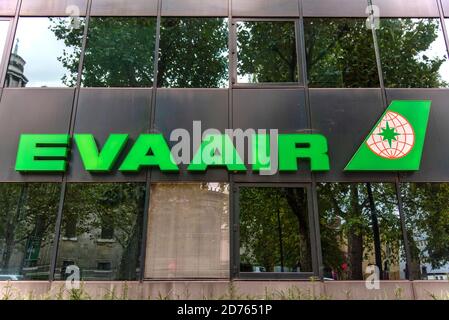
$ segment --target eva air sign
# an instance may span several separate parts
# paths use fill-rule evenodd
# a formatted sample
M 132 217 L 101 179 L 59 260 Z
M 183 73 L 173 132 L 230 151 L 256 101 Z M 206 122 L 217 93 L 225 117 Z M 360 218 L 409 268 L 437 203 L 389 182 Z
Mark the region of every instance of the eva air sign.
M 191 138 L 185 129 L 177 129 L 186 131 L 184 135 L 177 133 L 177 144 L 170 149 L 162 134 L 140 134 L 120 164 L 117 163 L 129 141 L 129 135 L 120 133 L 111 134 L 100 149 L 92 134 L 74 134 L 73 138 L 66 134 L 22 134 L 19 141 L 15 170 L 21 172 L 65 172 L 68 167 L 69 155 L 72 144 L 76 145 L 86 171 L 101 173 L 109 172 L 117 165 L 120 172 L 137 172 L 147 167 L 158 167 L 161 171 L 178 172 L 181 164 L 186 164 L 188 170 L 194 172 L 203 172 L 212 167 L 223 167 L 232 172 L 244 172 L 250 170 L 258 172 L 262 175 L 270 175 L 279 172 L 294 172 L 300 169 L 298 165 L 300 159 L 310 161 L 310 171 L 330 171 L 330 162 L 326 137 L 319 134 L 278 134 L 276 130 L 270 130 L 269 134 L 264 130 L 226 130 L 225 135 L 208 129 L 195 144 L 195 137 L 192 145 L 197 145 L 196 152 L 190 157 Z M 346 167 L 344 171 L 412 171 L 419 170 L 430 110 L 431 101 L 394 101 L 377 122 Z M 245 149 L 245 138 L 249 148 Z

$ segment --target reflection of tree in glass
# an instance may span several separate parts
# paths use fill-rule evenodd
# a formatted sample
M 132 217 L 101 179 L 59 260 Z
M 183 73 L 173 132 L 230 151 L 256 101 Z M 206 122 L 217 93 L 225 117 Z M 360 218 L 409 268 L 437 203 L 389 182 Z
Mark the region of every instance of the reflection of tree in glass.
M 437 183 L 411 183 L 409 184 L 403 184 L 401 189 L 407 225 L 408 238 L 411 250 L 413 262 L 411 270 L 415 279 L 422 278 L 420 264 L 429 263 L 434 269 L 440 268 L 449 263 L 449 184 Z
M 21 274 L 24 267 L 31 267 L 40 266 L 48 269 L 50 262 L 41 257 L 40 252 L 42 248 L 49 248 L 54 238 L 54 229 L 59 201 L 59 185 L 55 184 L 34 183 L 32 184 L 0 184 L 0 269 L 2 273 L 9 272 L 12 274 Z M 17 261 L 22 261 L 18 264 L 17 265 Z
M 228 72 L 228 25 L 226 19 L 218 18 L 163 18 L 161 25 L 160 56 L 158 75 L 158 85 L 162 87 L 181 87 L 185 88 L 202 87 L 223 87 L 227 86 Z
M 308 272 L 312 271 L 307 204 L 307 198 L 305 190 L 300 188 L 241 188 L 239 200 L 240 210 L 240 236 L 241 258 L 241 271 L 253 271 L 252 267 L 263 267 L 266 272 L 273 272 L 277 266 L 277 271 L 299 271 Z
M 314 87 L 377 87 L 379 83 L 377 71 L 371 30 L 366 29 L 364 19 L 305 19 L 305 38 L 307 58 L 307 67 L 310 86 Z M 382 19 L 378 34 L 379 42 L 386 85 L 390 87 L 444 87 L 449 85 L 442 80 L 440 73 L 441 66 L 446 60 L 444 49 L 433 48 L 434 53 L 441 56 L 430 57 L 424 54 L 434 46 L 441 32 L 438 19 Z
M 379 87 L 379 81 L 371 30 L 367 30 L 364 19 L 317 19 L 305 19 L 305 40 L 306 48 L 307 68 L 309 83 L 310 87 Z
M 144 87 L 151 86 L 153 81 L 153 63 L 155 40 L 156 20 L 152 18 L 118 17 L 92 17 L 89 23 L 88 43 L 85 54 L 82 78 L 82 85 L 88 87 Z M 62 23 L 55 23 L 52 29 L 57 37 L 70 43 L 79 41 L 77 31 Z M 65 79 L 66 82 L 75 82 L 78 69 L 78 59 L 72 55 L 65 55 L 59 58 L 74 76 L 70 79 Z
M 344 279 L 359 280 L 363 279 L 365 263 L 380 264 L 380 270 L 393 266 L 398 267 L 401 256 L 401 230 L 399 220 L 395 188 L 393 184 L 359 184 L 325 183 L 318 186 L 318 199 L 319 203 L 321 243 L 323 254 L 324 266 L 338 274 L 338 279 Z M 374 260 L 377 253 L 382 261 Z M 368 195 L 372 192 L 372 198 Z
M 49 29 L 54 33 L 56 38 L 63 41 L 65 45 L 65 49 L 63 51 L 63 55 L 57 58 L 62 64 L 65 69 L 67 69 L 67 73 L 63 76 L 61 80 L 64 85 L 71 87 L 75 86 L 78 73 L 79 59 L 80 59 L 82 42 L 84 31 L 84 20 L 80 19 L 78 23 L 79 28 L 73 28 L 74 23 L 71 18 L 49 18 L 50 25 Z
M 153 82 L 153 65 L 156 29 L 156 20 L 152 18 L 145 18 L 93 17 L 90 22 L 82 81 L 83 86 L 94 87 L 144 87 L 151 86 Z M 228 73 L 227 42 L 227 26 L 226 19 L 216 18 L 163 18 L 161 28 L 160 51 L 158 78 L 158 86 L 169 87 L 221 87 L 226 86 Z M 52 29 L 58 38 L 70 43 L 78 41 L 77 32 L 60 23 L 56 23 Z M 76 75 L 78 66 L 78 59 L 72 55 L 65 55 L 60 58 L 66 68 L 71 70 L 72 74 Z M 76 81 L 76 76 L 70 79 L 65 79 L 66 83 Z
M 80 236 L 84 234 L 93 239 L 99 239 L 105 228 L 109 230 L 108 234 L 112 235 L 114 240 L 119 244 L 122 250 L 120 250 L 121 258 L 117 263 L 119 267 L 116 275 L 116 279 L 135 279 L 139 259 L 142 230 L 143 224 L 144 190 L 144 186 L 127 183 L 122 183 L 118 184 L 70 185 L 68 191 L 64 207 L 64 213 L 62 227 L 63 236 L 75 221 L 76 229 L 76 235 Z M 87 263 L 95 263 L 95 261 L 87 261 Z
M 381 27 L 378 32 L 379 42 L 382 59 L 382 65 L 385 76 L 385 84 L 389 87 L 415 87 L 430 88 L 447 87 L 449 84 L 442 79 L 440 70 L 443 63 L 447 61 L 446 52 L 444 41 L 441 37 L 441 45 L 436 41 L 442 34 L 439 19 L 382 19 L 381 23 Z
M 237 29 L 238 64 L 237 68 L 238 74 L 242 79 L 240 82 L 258 83 L 294 82 L 298 82 L 298 69 L 296 49 L 295 28 L 294 22 L 289 21 L 285 22 L 238 22 Z

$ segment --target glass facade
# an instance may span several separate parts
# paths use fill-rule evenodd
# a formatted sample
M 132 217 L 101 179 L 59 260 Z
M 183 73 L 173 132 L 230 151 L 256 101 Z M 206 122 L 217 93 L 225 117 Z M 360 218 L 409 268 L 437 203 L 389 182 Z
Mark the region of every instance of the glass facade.
M 312 265 L 307 192 L 304 188 L 241 187 L 239 196 L 240 252 L 240 272 L 268 272 L 289 273 L 312 272 Z
M 0 184 L 0 280 L 48 280 L 51 258 L 51 251 L 53 244 L 55 232 L 55 226 L 58 209 L 60 188 L 59 184 L 40 183 L 20 184 Z
M 3 53 L 0 96 L 0 131 L 14 147 L 0 141 L 0 177 L 0 280 L 65 280 L 72 266 L 79 267 L 82 280 L 199 279 L 255 278 L 298 279 L 302 273 L 320 275 L 326 280 L 365 280 L 372 266 L 378 266 L 381 280 L 447 280 L 449 272 L 449 193 L 447 168 L 435 168 L 449 157 L 444 151 L 447 123 L 446 113 L 449 83 L 448 42 L 443 32 L 444 22 L 449 30 L 449 18 L 416 18 L 407 11 L 406 18 L 381 18 L 374 34 L 360 14 L 347 18 L 329 11 L 327 15 L 301 13 L 283 16 L 275 12 L 219 17 L 212 15 L 177 17 L 163 15 L 119 16 L 115 10 L 114 15 L 90 16 L 78 19 L 37 15 L 0 18 L 0 57 Z M 146 120 L 138 124 L 123 121 L 125 129 L 135 127 L 137 132 L 160 132 L 153 118 L 165 128 L 190 128 L 192 121 L 198 118 L 216 128 L 248 123 L 295 132 L 319 131 L 317 127 L 329 129 L 329 136 L 348 139 L 331 147 L 332 171 L 326 176 L 313 173 L 300 165 L 299 173 L 254 178 L 256 174 L 212 171 L 189 175 L 175 174 L 158 176 L 147 170 L 143 175 L 91 173 L 77 176 L 81 181 L 67 183 L 66 190 L 58 183 L 24 181 L 55 181 L 55 176 L 18 174 L 3 155 L 17 152 L 14 120 L 24 117 L 23 113 L 14 113 L 18 105 L 30 105 L 30 114 L 50 132 L 73 132 L 72 119 L 81 131 L 86 117 L 78 117 L 87 92 L 92 92 L 90 108 L 112 92 L 127 92 L 118 99 L 135 117 Z M 334 173 L 341 159 L 349 160 L 353 150 L 362 138 L 354 128 L 359 122 L 373 124 L 364 114 L 379 114 L 391 100 L 432 100 L 432 136 L 427 138 L 422 170 L 405 174 L 385 173 L 386 177 L 370 173 Z M 42 113 L 39 106 L 48 102 L 35 92 L 43 92 L 69 104 L 65 115 Z M 99 139 L 111 133 L 125 133 L 115 118 L 97 127 Z M 159 110 L 173 101 L 180 101 L 184 108 L 168 114 Z M 110 114 L 92 112 L 92 117 L 115 117 L 116 107 L 112 105 Z M 22 133 L 38 131 L 30 120 L 20 129 Z M 268 100 L 253 107 L 251 98 L 261 96 Z M 331 109 L 336 116 L 332 119 L 321 112 Z M 339 115 L 345 119 L 344 125 L 336 126 Z M 202 105 L 210 106 L 210 112 L 203 112 Z M 63 124 L 53 130 L 52 123 Z M 71 163 L 70 170 L 80 170 L 75 166 Z M 72 178 L 69 170 L 64 178 Z
M 81 52 L 81 47 L 83 35 L 83 20 L 80 18 L 76 21 L 70 18 L 61 18 L 55 17 L 51 18 L 39 17 L 24 17 L 19 19 L 17 29 L 14 40 L 13 52 L 11 53 L 5 87 L 71 87 L 75 85 L 78 72 L 79 59 Z
M 128 17 L 93 17 L 89 23 L 89 30 L 87 46 L 85 52 L 83 73 L 82 74 L 82 86 L 87 87 L 151 87 L 153 83 L 154 57 L 156 30 L 156 18 Z M 73 67 L 77 66 L 77 61 L 73 60 Z
M 445 183 L 407 183 L 402 185 L 401 189 L 407 228 L 407 234 L 412 260 L 410 271 L 414 279 L 423 280 L 448 280 L 449 266 L 449 184 Z
M 66 192 L 58 251 L 57 266 L 55 279 L 64 279 L 70 274 L 66 268 L 73 265 L 80 269 L 81 280 L 135 280 L 139 278 L 140 266 L 139 262 L 143 229 L 143 215 L 145 195 L 145 188 L 143 184 L 120 183 L 122 184 L 69 184 Z
M 368 266 L 378 266 L 381 280 L 396 280 L 405 279 L 405 259 L 402 241 L 402 235 L 395 184 L 385 183 L 355 183 L 351 184 L 335 183 L 325 183 L 319 185 L 317 190 L 320 221 L 321 242 L 325 277 L 334 280 L 363 280 L 371 273 Z
M 0 59 L 4 56 L 3 55 L 4 52 L 7 39 L 8 32 L 10 24 L 10 21 L 8 20 L 1 20 L 0 18 Z M 1 65 L 1 61 L 0 60 L 0 65 Z
M 291 21 L 238 21 L 236 25 L 237 31 L 237 82 L 242 83 L 293 83 L 298 82 L 298 65 L 296 41 L 295 22 Z
M 366 28 L 366 19 L 334 18 L 335 19 L 324 18 L 315 18 L 313 19 L 305 19 L 304 23 L 305 45 L 308 75 L 308 83 L 310 87 L 327 88 L 368 88 L 380 86 L 379 77 L 376 62 L 374 45 L 371 30 Z
M 194 17 L 185 18 L 163 17 L 160 26 L 160 40 L 156 48 L 156 17 L 94 17 L 90 18 L 86 47 L 82 50 L 84 18 L 75 19 L 60 17 L 20 17 L 13 44 L 5 87 L 72 87 L 76 85 L 81 53 L 84 57 L 81 79 L 81 87 L 151 87 L 156 80 L 159 88 L 227 88 L 230 76 L 235 74 L 234 84 L 298 84 L 302 82 L 300 72 L 300 52 L 304 52 L 308 86 L 312 88 L 380 88 L 379 67 L 382 67 L 385 86 L 389 88 L 449 88 L 449 65 L 447 49 L 440 19 L 434 18 L 381 18 L 375 34 L 379 48 L 381 66 L 377 65 L 373 33 L 363 18 L 305 18 L 303 28 L 304 42 L 300 42 L 298 20 L 232 20 L 235 35 L 230 43 L 228 18 Z M 0 20 L 0 50 L 4 45 L 9 22 Z M 154 79 L 154 59 L 156 50 L 158 57 L 157 79 Z
M 227 19 L 219 18 L 162 18 L 158 73 L 158 86 L 169 88 L 222 88 L 228 86 L 228 26 Z
M 449 65 L 447 49 L 445 43 L 444 37 L 439 19 L 381 19 L 378 35 L 382 66 L 386 87 L 397 88 L 444 88 L 449 87 Z

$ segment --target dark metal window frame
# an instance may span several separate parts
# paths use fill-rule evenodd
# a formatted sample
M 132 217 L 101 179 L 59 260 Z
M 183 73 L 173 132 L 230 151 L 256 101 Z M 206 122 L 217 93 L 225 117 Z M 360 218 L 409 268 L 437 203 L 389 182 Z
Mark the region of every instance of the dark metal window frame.
M 232 187 L 232 200 L 230 228 L 230 239 L 231 247 L 230 268 L 231 278 L 250 280 L 310 280 L 310 278 L 319 276 L 318 255 L 317 239 L 316 220 L 316 213 L 313 209 L 312 192 L 313 192 L 311 183 L 235 183 Z M 304 188 L 307 192 L 308 223 L 310 232 L 309 236 L 311 243 L 312 272 L 297 272 L 299 273 L 287 272 L 283 273 L 277 272 L 268 272 L 260 273 L 240 272 L 240 210 L 239 206 L 240 188 L 246 187 L 261 188 L 278 188 L 282 187 L 289 188 Z

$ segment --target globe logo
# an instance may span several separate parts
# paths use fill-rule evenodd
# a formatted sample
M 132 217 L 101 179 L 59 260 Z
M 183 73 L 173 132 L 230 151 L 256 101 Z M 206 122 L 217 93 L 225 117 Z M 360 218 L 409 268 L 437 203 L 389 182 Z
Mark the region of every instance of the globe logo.
M 406 156 L 413 148 L 415 141 L 415 136 L 413 128 L 406 118 L 395 112 L 390 111 L 387 112 L 366 142 L 370 150 L 380 157 L 388 159 L 397 159 Z

